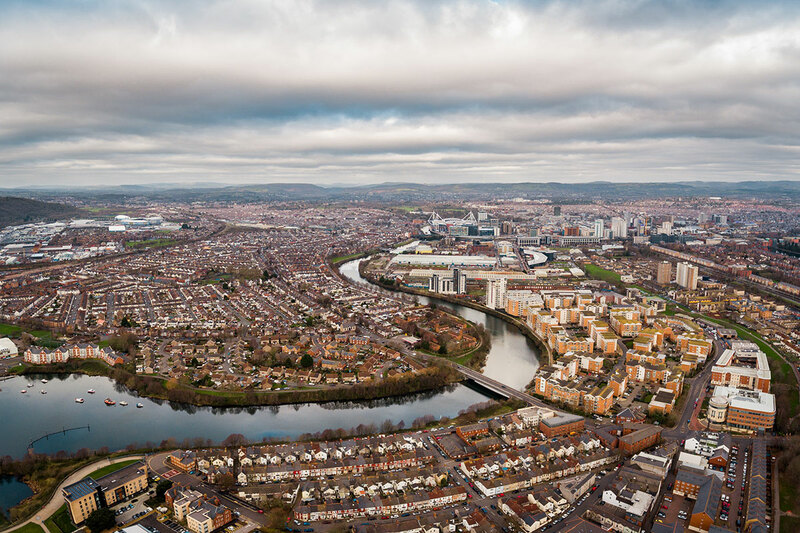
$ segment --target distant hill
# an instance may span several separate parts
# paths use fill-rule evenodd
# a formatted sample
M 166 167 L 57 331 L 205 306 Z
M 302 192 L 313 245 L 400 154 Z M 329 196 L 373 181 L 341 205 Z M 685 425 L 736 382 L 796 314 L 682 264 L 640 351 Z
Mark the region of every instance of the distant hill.
M 68 205 L 8 196 L 0 196 L 0 227 L 21 224 L 44 221 L 53 221 L 77 215 L 81 212 L 78 209 Z
M 547 199 L 557 202 L 590 202 L 596 200 L 616 200 L 645 198 L 722 196 L 732 198 L 775 198 L 795 200 L 800 197 L 800 181 L 769 181 L 715 182 L 686 181 L 672 182 L 614 183 L 610 182 L 570 183 L 549 182 L 545 183 L 451 183 L 445 184 L 387 183 L 356 186 L 322 186 L 306 183 L 277 183 L 242 185 L 204 184 L 205 185 L 155 184 L 44 190 L 18 190 L 24 193 L 47 198 L 46 194 L 80 194 L 81 198 L 107 202 L 125 202 L 134 199 L 187 202 L 200 201 L 234 202 L 241 203 L 271 201 L 352 201 L 402 203 L 446 202 L 450 201 L 508 199 L 512 198 Z

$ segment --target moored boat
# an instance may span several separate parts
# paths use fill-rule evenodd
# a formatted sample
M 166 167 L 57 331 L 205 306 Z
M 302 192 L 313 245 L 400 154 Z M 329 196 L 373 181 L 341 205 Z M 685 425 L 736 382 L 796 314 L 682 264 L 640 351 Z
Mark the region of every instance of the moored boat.
M 111 406 L 115 405 L 117 403 L 109 398 L 106 398 L 104 401 L 105 404 Z
M 96 391 L 93 389 L 89 389 L 87 392 L 90 394 L 94 394 Z
M 34 384 L 32 383 L 28 383 L 28 388 L 33 388 Z
M 23 394 L 27 393 L 27 390 L 26 389 L 22 389 L 20 392 Z
M 41 383 L 43 384 L 47 384 L 48 382 L 48 380 L 46 379 L 41 379 Z
M 47 394 L 47 391 L 43 389 L 40 391 L 42 395 Z
M 120 400 L 119 405 L 123 406 L 127 406 L 128 404 L 129 403 L 125 401 L 121 401 Z
M 77 403 L 84 403 L 84 398 L 76 398 L 75 401 Z
M 144 407 L 142 403 L 137 403 L 136 406 L 138 408 L 142 408 Z

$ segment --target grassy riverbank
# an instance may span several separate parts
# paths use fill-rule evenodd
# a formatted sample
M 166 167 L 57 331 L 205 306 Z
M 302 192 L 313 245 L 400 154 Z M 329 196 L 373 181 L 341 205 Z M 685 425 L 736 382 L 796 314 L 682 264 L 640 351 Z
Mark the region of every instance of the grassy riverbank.
M 338 265 L 338 264 L 363 257 L 367 255 L 367 252 L 361 252 L 355 253 L 345 255 L 337 256 L 330 258 L 330 262 L 334 265 Z

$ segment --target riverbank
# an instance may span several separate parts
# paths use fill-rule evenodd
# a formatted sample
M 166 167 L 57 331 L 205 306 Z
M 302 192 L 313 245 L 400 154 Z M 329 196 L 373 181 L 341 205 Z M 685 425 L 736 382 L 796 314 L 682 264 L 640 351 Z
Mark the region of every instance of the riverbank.
M 335 270 L 338 269 L 338 266 L 346 262 L 366 257 L 380 252 L 382 248 L 373 248 L 359 252 L 337 256 L 328 256 L 327 261 L 328 265 Z M 390 245 L 391 248 L 395 248 L 404 246 L 414 241 L 416 239 L 410 238 Z
M 83 360 L 51 365 L 25 365 L 15 373 L 22 375 L 41 375 L 78 374 L 93 376 L 104 376 L 142 397 L 204 407 L 250 407 L 349 401 L 353 402 L 375 400 L 403 396 L 440 389 L 463 380 L 461 374 L 444 364 L 434 365 L 413 374 L 401 374 L 376 381 L 371 380 L 344 387 L 295 390 L 264 391 L 252 389 L 241 391 L 203 389 L 189 386 L 158 376 L 141 375 L 132 373 L 120 367 L 110 367 L 103 362 Z
M 551 349 L 540 337 L 523 322 L 507 314 L 466 299 L 462 299 L 446 295 L 428 292 L 403 285 L 386 284 L 382 283 L 366 272 L 367 261 L 359 263 L 359 273 L 364 279 L 377 286 L 385 289 L 428 298 L 456 305 L 467 307 L 502 320 L 518 329 L 521 334 L 533 342 L 540 351 L 540 355 L 546 355 L 546 360 L 542 364 L 551 365 L 553 360 Z

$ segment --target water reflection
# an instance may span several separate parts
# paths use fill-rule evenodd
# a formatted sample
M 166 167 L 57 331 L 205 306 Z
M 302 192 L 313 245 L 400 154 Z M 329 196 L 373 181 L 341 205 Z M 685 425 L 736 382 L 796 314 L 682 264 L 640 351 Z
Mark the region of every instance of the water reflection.
M 484 401 L 488 397 L 475 390 L 458 384 L 441 391 L 420 393 L 403 397 L 356 402 L 338 402 L 255 407 L 200 407 L 138 397 L 123 388 L 121 392 L 109 378 L 77 375 L 64 379 L 53 379 L 45 386 L 31 376 L 15 377 L 4 382 L 0 396 L 5 430 L 0 435 L 0 455 L 23 456 L 29 442 L 51 432 L 89 425 L 91 429 L 57 434 L 36 443 L 35 452 L 54 453 L 60 450 L 73 452 L 81 448 L 95 449 L 106 446 L 112 449 L 121 449 L 132 443 L 161 442 L 166 439 L 199 439 L 220 442 L 232 433 L 240 433 L 254 441 L 270 438 L 294 438 L 301 434 L 339 428 L 347 429 L 363 424 L 379 424 L 387 420 L 410 425 L 416 418 L 427 415 L 452 417 L 467 406 Z M 114 399 L 118 405 L 106 406 L 102 400 L 107 397 Z M 35 385 L 25 395 L 18 391 L 27 388 L 28 380 Z M 84 397 L 85 404 L 74 403 L 75 397 Z M 136 409 L 136 402 L 143 402 L 144 408 Z M 97 394 L 86 394 L 87 389 L 95 389 Z M 39 394 L 41 388 L 46 388 L 48 395 Z M 130 404 L 124 407 L 118 403 L 124 400 Z

